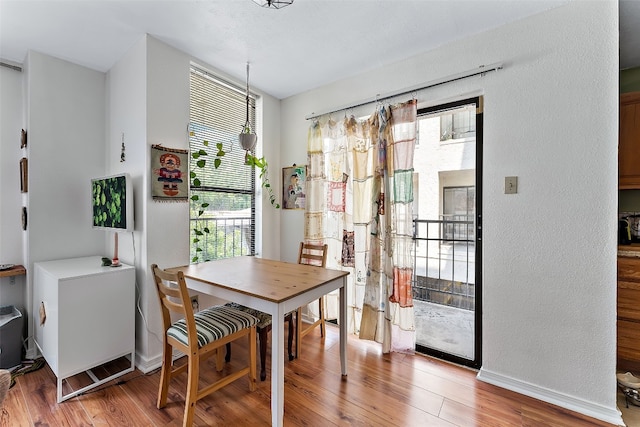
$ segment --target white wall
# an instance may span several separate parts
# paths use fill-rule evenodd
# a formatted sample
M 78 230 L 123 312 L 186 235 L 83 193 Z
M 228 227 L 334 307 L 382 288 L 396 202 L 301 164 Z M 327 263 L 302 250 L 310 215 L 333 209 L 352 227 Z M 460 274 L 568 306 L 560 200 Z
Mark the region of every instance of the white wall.
M 23 87 L 23 72 L 0 66 L 0 263 L 23 264 L 23 232 L 21 226 L 21 218 L 22 196 L 20 192 L 19 161 L 26 152 L 20 148 L 20 131 L 25 128 L 24 118 Z M 19 276 L 12 278 L 0 278 L 0 306 L 13 305 L 24 307 L 25 301 L 25 276 Z
M 616 328 L 616 260 L 618 45 L 618 2 L 572 2 L 562 7 L 437 49 L 282 101 L 282 137 L 281 156 L 284 165 L 306 159 L 307 115 L 416 85 L 486 64 L 505 61 L 504 70 L 438 87 L 419 93 L 422 106 L 479 95 L 484 95 L 484 197 L 483 323 L 483 363 L 479 378 L 614 423 L 621 422 L 615 400 Z M 295 244 L 302 234 L 300 217 L 293 221 L 289 212 L 283 212 L 283 220 L 297 228 L 293 234 L 281 233 L 283 249 Z M 503 195 L 504 176 L 519 176 L 518 195 Z
M 125 171 L 132 177 L 134 185 L 134 204 L 135 228 L 133 233 L 119 233 L 119 257 L 122 262 L 136 266 L 136 364 L 144 364 L 145 356 L 148 352 L 149 336 L 145 328 L 145 320 L 150 314 L 147 305 L 146 279 L 147 275 L 146 260 L 146 211 L 147 187 L 146 170 L 148 153 L 146 149 L 147 133 L 147 105 L 146 101 L 147 91 L 146 77 L 147 69 L 147 39 L 143 37 L 107 72 L 107 126 L 106 143 L 103 149 L 109 175 Z M 123 135 L 125 146 L 125 161 L 120 163 L 121 146 Z M 107 253 L 113 253 L 113 241 L 111 235 L 107 241 Z
M 134 178 L 136 225 L 133 235 L 120 238 L 120 258 L 127 263 L 135 263 L 137 283 L 136 366 L 144 372 L 158 367 L 161 360 L 161 319 L 155 286 L 148 267 L 154 262 L 163 268 L 189 264 L 189 216 L 188 203 L 162 203 L 153 201 L 150 192 L 150 145 L 160 144 L 170 148 L 188 149 L 187 127 L 189 119 L 189 72 L 191 61 L 198 61 L 150 36 L 144 36 L 108 73 L 108 91 L 109 95 L 107 149 L 109 156 L 118 156 L 106 166 L 111 172 L 128 171 Z M 263 121 L 258 123 L 259 135 L 265 146 L 259 148 L 268 159 L 271 170 L 279 171 L 278 145 L 279 135 L 279 101 L 262 93 L 260 104 L 265 110 Z M 258 226 L 258 255 L 275 258 L 279 251 L 279 213 L 261 199 L 258 209 L 268 227 Z M 118 162 L 123 131 L 125 136 L 126 162 Z M 216 71 L 212 66 L 199 62 L 201 66 L 229 80 L 234 80 Z M 200 303 L 204 306 L 214 302 L 212 298 L 202 295 Z M 134 259 L 132 249 L 135 244 L 136 250 Z
M 150 262 L 166 267 L 187 264 L 189 260 L 189 224 L 187 203 L 154 203 L 150 194 L 150 145 L 160 144 L 173 148 L 188 148 L 187 129 L 189 109 L 189 66 L 193 58 L 148 36 L 144 36 L 105 74 L 35 52 L 28 53 L 23 74 L 0 67 L 2 91 L 1 175 L 3 184 L 0 188 L 2 243 L 0 247 L 1 262 L 23 263 L 27 268 L 27 278 L 17 278 L 17 284 L 4 284 L 11 279 L 2 279 L 3 295 L 0 304 L 31 305 L 31 274 L 33 262 L 90 255 L 112 256 L 114 249 L 113 233 L 92 230 L 90 219 L 90 177 L 128 172 L 134 180 L 135 232 L 119 234 L 119 258 L 125 263 L 136 265 L 136 366 L 144 371 L 158 367 L 161 360 L 161 323 L 156 293 L 149 269 Z M 272 173 L 271 178 L 273 186 L 279 186 L 279 137 L 280 111 L 279 100 L 253 89 L 259 96 L 259 107 L 266 111 L 260 124 L 259 152 L 267 157 Z M 263 197 L 258 204 L 258 210 L 267 226 L 258 225 L 257 248 L 258 255 L 277 259 L 279 255 L 280 212 L 272 208 Z M 29 159 L 29 194 L 20 195 L 18 161 L 21 156 L 19 133 L 22 127 L 28 130 L 29 144 L 24 153 Z M 29 229 L 25 234 L 21 231 L 20 208 L 23 199 L 29 210 Z M 201 63 L 206 68 L 226 79 L 234 81 L 210 65 Z M 124 136 L 125 162 L 119 161 Z M 29 357 L 35 356 L 35 347 L 31 346 Z M 25 248 L 24 255 L 20 251 L 22 240 Z M 34 330 L 32 320 L 28 330 Z
M 280 205 L 282 205 L 281 189 L 282 185 L 282 165 L 288 164 L 281 161 L 281 141 L 280 101 L 262 92 L 257 87 L 250 90 L 259 95 L 257 117 L 259 117 L 257 125 L 258 143 L 257 152 L 258 156 L 264 156 L 268 163 L 270 183 L 274 189 L 274 193 Z M 256 226 L 256 248 L 257 256 L 270 259 L 292 261 L 291 259 L 281 258 L 281 221 L 284 221 L 288 229 L 292 225 L 287 222 L 288 218 L 281 214 L 281 210 L 273 208 L 268 199 L 268 193 L 265 188 L 260 186 L 257 190 L 256 201 L 256 213 L 261 219 Z M 256 171 L 257 180 L 256 186 L 261 185 L 259 178 L 259 171 Z M 297 261 L 297 251 L 296 258 L 292 260 Z
M 30 51 L 24 64 L 26 84 L 26 129 L 28 133 L 28 145 L 25 153 L 29 161 L 28 174 L 28 192 L 25 197 L 28 211 L 24 264 L 27 269 L 27 282 L 25 292 L 26 306 L 30 310 L 33 263 L 47 260 L 104 254 L 104 234 L 91 229 L 90 178 L 104 174 L 105 169 L 103 155 L 105 128 L 105 74 L 39 53 Z M 30 347 L 27 354 L 31 355 L 35 347 Z M 33 321 L 29 325 L 29 331 L 33 331 Z
M 103 174 L 105 169 L 103 155 L 105 128 L 105 74 L 55 58 L 31 51 L 28 55 L 26 67 L 28 83 L 27 116 L 29 175 L 28 201 L 29 213 L 28 240 L 29 268 L 31 263 L 46 260 L 103 254 L 103 235 L 91 229 L 90 178 Z

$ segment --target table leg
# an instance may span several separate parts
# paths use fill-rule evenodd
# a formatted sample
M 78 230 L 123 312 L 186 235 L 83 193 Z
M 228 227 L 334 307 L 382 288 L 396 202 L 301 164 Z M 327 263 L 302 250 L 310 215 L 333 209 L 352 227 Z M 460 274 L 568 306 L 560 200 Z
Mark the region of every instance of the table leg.
M 284 321 L 284 314 L 282 307 L 278 307 L 278 313 L 272 317 L 272 348 L 271 355 L 272 353 L 271 390 L 271 402 L 272 426 L 282 426 L 284 413 Z
M 346 275 L 343 279 L 343 286 L 339 289 L 340 307 L 340 349 L 341 371 L 343 376 L 347 376 L 347 307 L 346 288 L 347 282 Z

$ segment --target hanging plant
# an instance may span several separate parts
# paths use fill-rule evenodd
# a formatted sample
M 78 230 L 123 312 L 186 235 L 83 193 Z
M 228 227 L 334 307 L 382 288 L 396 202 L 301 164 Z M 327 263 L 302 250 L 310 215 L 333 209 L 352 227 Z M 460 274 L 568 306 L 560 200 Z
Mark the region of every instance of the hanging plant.
M 239 135 L 239 142 L 241 147 L 246 151 L 251 151 L 255 147 L 257 140 L 257 134 L 252 133 L 250 126 L 246 123 L 243 130 Z
M 205 234 L 209 234 L 211 231 L 208 227 L 200 225 L 202 221 L 195 221 L 193 230 L 194 234 L 192 242 L 195 249 L 195 255 L 191 261 L 198 262 L 203 251 L 201 244 L 201 240 Z M 196 166 L 198 170 L 202 170 L 207 166 L 207 162 L 206 158 L 209 154 L 203 149 L 191 154 L 192 158 L 196 160 Z M 197 211 L 198 220 L 204 213 L 209 204 L 203 200 L 201 201 L 198 194 L 191 194 L 191 200 Z M 226 154 L 221 143 L 217 143 L 216 146 L 217 151 L 213 163 L 214 168 L 218 169 L 222 162 L 222 157 Z M 191 169 L 190 174 L 191 184 L 193 188 L 197 188 L 201 187 L 201 182 L 196 171 Z M 205 139 L 202 144 L 206 147 L 209 147 L 209 142 Z
M 273 193 L 273 189 L 269 181 L 268 168 L 268 163 L 264 157 L 259 158 L 247 152 L 245 156 L 245 164 L 252 167 L 260 170 L 259 178 L 261 179 L 261 185 L 269 192 L 269 201 L 274 208 L 279 209 L 280 205 Z M 193 229 L 194 236 L 192 242 L 195 249 L 195 254 L 190 261 L 198 263 L 204 250 L 201 244 L 205 236 L 213 232 L 207 227 L 202 225 L 204 221 L 195 221 Z M 196 168 L 190 171 L 191 187 L 196 189 L 201 187 L 202 183 L 198 176 L 198 171 L 202 171 L 206 168 L 208 164 L 207 160 L 208 154 L 204 149 L 191 153 L 192 158 L 197 161 L 195 163 Z M 209 206 L 208 202 L 201 200 L 199 195 L 193 193 L 190 198 L 196 211 L 196 218 L 199 220 Z M 216 152 L 213 162 L 214 169 L 218 169 L 222 163 L 222 158 L 226 153 L 223 149 L 223 143 L 216 143 Z M 209 142 L 204 140 L 202 145 L 208 148 Z
M 245 164 L 260 169 L 260 174 L 259 176 L 262 182 L 262 186 L 268 191 L 269 195 L 269 200 L 271 204 L 274 208 L 279 209 L 281 205 L 277 201 L 276 197 L 273 193 L 273 189 L 270 183 L 268 173 L 268 163 L 264 157 L 258 158 L 247 152 L 245 156 Z
M 239 135 L 239 142 L 241 146 L 247 153 L 253 150 L 257 142 L 257 134 L 252 131 L 250 123 L 249 110 L 250 102 L 249 79 L 249 63 L 247 63 L 246 68 L 246 73 L 247 77 L 246 82 L 246 91 L 245 95 L 246 101 L 246 119 L 241 132 Z

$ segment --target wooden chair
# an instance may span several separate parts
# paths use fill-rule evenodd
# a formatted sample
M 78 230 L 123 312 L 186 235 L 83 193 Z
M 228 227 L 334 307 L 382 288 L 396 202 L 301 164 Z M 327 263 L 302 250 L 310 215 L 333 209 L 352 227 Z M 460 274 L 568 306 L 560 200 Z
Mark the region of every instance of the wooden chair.
M 298 264 L 304 264 L 315 265 L 325 267 L 326 263 L 328 246 L 327 244 L 318 244 L 301 242 L 299 247 Z M 298 307 L 296 316 L 297 324 L 296 329 L 297 333 L 296 340 L 296 357 L 300 356 L 301 339 L 312 331 L 315 327 L 320 326 L 321 336 L 324 339 L 326 328 L 324 305 L 324 296 L 318 299 L 319 309 L 319 319 L 304 329 L 302 326 L 302 307 Z
M 188 371 L 188 377 L 183 426 L 191 426 L 193 422 L 196 402 L 217 390 L 246 375 L 249 380 L 249 389 L 254 392 L 256 385 L 256 318 L 244 312 L 225 306 L 215 306 L 200 311 L 194 314 L 183 273 L 170 273 L 153 264 L 151 268 L 158 292 L 163 320 L 163 358 L 157 404 L 159 410 L 166 405 L 170 380 L 183 372 Z M 210 356 L 216 354 L 216 370 L 222 371 L 223 364 L 221 348 L 227 343 L 245 336 L 248 337 L 249 351 L 249 360 L 247 366 L 223 377 L 209 385 L 199 389 L 200 362 Z M 188 363 L 177 368 L 173 366 L 173 348 L 179 350 L 188 356 Z M 171 323 L 171 313 L 179 314 L 183 319 Z
M 4 399 L 5 399 L 11 384 L 11 372 L 7 370 L 0 369 L 0 407 L 1 409 Z
M 257 333 L 259 343 L 260 363 L 261 363 L 260 376 L 261 381 L 265 381 L 266 377 L 266 357 L 268 342 L 268 335 L 272 328 L 272 320 L 271 315 L 236 303 L 231 302 L 225 305 L 235 309 L 240 310 L 258 318 Z M 294 333 L 293 311 L 285 315 L 285 322 L 288 322 L 288 352 L 290 361 L 294 359 L 292 348 Z M 231 356 L 231 347 L 229 342 L 226 347 L 226 356 L 225 360 L 229 363 Z

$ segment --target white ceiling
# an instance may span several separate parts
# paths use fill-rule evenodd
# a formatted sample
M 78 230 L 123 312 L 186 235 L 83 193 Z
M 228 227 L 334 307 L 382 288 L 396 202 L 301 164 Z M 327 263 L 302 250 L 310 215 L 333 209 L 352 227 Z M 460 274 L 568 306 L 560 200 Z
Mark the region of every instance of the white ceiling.
M 261 8 L 250 0 L 173 0 L 169 1 L 133 0 L 0 0 L 0 59 L 21 64 L 29 48 L 104 72 L 108 70 L 146 33 L 217 68 L 243 82 L 247 62 L 251 63 L 250 85 L 281 99 L 418 54 L 442 45 L 564 4 L 566 0 L 295 0 L 295 4 L 279 10 Z M 640 0 L 620 0 L 620 67 L 625 68 L 640 66 Z

